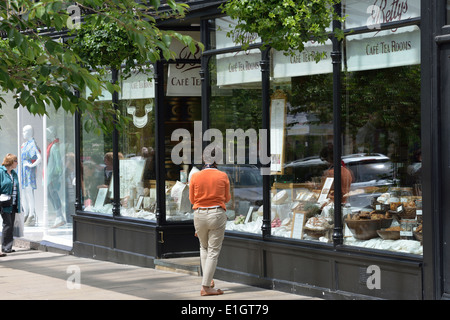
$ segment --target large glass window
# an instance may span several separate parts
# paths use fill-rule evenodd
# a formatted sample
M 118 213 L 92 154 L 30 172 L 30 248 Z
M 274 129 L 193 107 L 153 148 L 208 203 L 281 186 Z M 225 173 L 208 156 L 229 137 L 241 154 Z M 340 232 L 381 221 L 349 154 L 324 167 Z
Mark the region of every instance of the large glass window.
M 155 111 L 153 98 L 142 98 L 138 99 L 133 99 L 121 100 L 119 106 L 124 113 L 126 112 L 133 120 L 129 122 L 127 130 L 120 134 L 119 143 L 119 163 L 121 210 L 121 215 L 136 218 L 156 220 L 156 198 L 155 135 Z M 107 161 L 105 169 L 108 170 L 112 153 L 106 153 Z M 105 170 L 105 175 L 111 180 L 111 173 Z M 109 190 L 112 190 L 112 183 L 108 182 Z
M 119 108 L 122 113 L 127 115 L 130 119 L 128 126 L 119 136 L 119 179 L 121 215 L 129 217 L 154 220 L 156 205 L 155 154 L 155 114 L 153 81 L 149 80 L 149 75 L 141 74 L 134 74 L 121 82 L 122 91 L 119 100 Z M 112 214 L 114 189 L 113 180 L 113 146 L 112 135 L 101 133 L 100 135 L 82 130 L 82 190 L 84 210 L 106 214 Z M 97 103 L 111 105 L 111 96 L 105 92 L 104 100 Z
M 165 94 L 164 100 L 165 120 L 165 158 L 164 162 L 165 176 L 165 187 L 166 221 L 178 221 L 193 220 L 193 213 L 192 206 L 189 199 L 189 177 L 199 169 L 194 164 L 194 156 L 196 145 L 196 136 L 195 132 L 201 132 L 201 89 L 199 76 L 200 64 L 194 62 L 192 63 L 179 63 L 166 65 Z M 182 157 L 181 164 L 173 159 L 172 152 L 177 146 L 179 147 L 188 140 L 172 140 L 172 134 L 182 132 L 188 134 L 183 136 L 190 140 L 189 146 L 193 152 L 190 154 L 181 152 L 176 155 Z
M 219 55 L 210 60 L 211 79 L 210 116 L 211 120 L 210 128 L 218 129 L 222 136 L 221 146 L 223 150 L 223 164 L 219 165 L 218 169 L 226 172 L 229 176 L 231 191 L 231 199 L 227 206 L 228 223 L 225 229 L 251 233 L 261 233 L 262 219 L 262 177 L 257 159 L 253 155 L 259 140 L 258 134 L 261 127 L 261 73 L 259 69 L 260 51 L 256 51 L 247 55 L 243 53 Z
M 420 30 L 413 26 L 364 34 L 347 36 L 343 44 L 342 101 L 341 149 L 342 153 L 340 173 L 342 193 L 342 215 L 344 230 L 344 243 L 350 245 L 416 254 L 422 254 L 421 233 L 422 227 L 420 111 Z M 333 135 L 333 79 L 331 65 L 330 44 L 318 45 L 307 43 L 304 51 L 293 57 L 287 57 L 277 52 L 273 52 L 273 71 L 271 85 L 271 215 L 272 235 L 298 239 L 331 242 L 335 216 L 334 200 Z M 317 64 L 312 58 L 315 53 L 321 53 L 321 59 Z
M 420 65 L 400 67 L 352 72 L 345 74 L 345 83 L 346 111 L 343 115 L 345 120 L 344 151 L 343 159 L 354 176 L 344 218 L 346 227 L 345 244 L 422 254 L 421 238 L 422 220 L 421 175 L 420 108 Z
M 48 228 L 49 236 L 56 236 L 64 238 L 71 242 L 72 238 L 72 216 L 75 212 L 75 171 L 74 138 L 74 120 L 72 115 L 64 113 L 63 110 L 56 111 L 50 110 L 47 119 L 45 137 L 46 135 L 45 156 L 47 162 L 45 167 L 46 171 L 47 197 L 47 204 L 48 214 L 45 220 Z
M 344 243 L 350 245 L 416 254 L 422 254 L 422 204 L 421 181 L 421 147 L 420 58 L 420 31 L 418 27 L 412 26 L 346 37 L 344 49 L 345 71 L 342 76 L 344 86 L 342 115 L 343 123 L 343 162 L 353 175 L 353 180 L 343 212 L 345 230 Z
M 327 177 L 332 177 L 332 173 L 327 171 L 330 166 L 330 155 L 332 158 L 333 136 L 332 73 L 286 78 L 280 78 L 272 82 L 272 111 L 278 99 L 282 105 L 281 111 L 284 116 L 284 126 L 279 126 L 272 122 L 275 114 L 271 112 L 271 155 L 280 152 L 280 165 L 277 169 L 272 160 L 271 189 L 271 219 L 272 235 L 300 239 L 330 241 L 333 222 L 332 202 L 329 196 L 331 185 L 324 186 Z M 281 134 L 277 136 L 272 135 L 273 130 L 281 130 Z M 299 224 L 304 228 L 293 228 Z

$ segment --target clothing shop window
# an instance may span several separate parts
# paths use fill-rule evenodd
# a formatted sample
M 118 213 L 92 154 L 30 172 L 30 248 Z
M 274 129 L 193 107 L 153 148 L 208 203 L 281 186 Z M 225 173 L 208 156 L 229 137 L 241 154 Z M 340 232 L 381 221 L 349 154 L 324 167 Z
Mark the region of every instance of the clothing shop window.
M 47 189 L 47 216 L 45 220 L 49 229 L 47 234 L 61 236 L 61 229 L 72 229 L 72 216 L 75 212 L 75 176 L 74 121 L 72 115 L 64 113 L 63 110 L 55 111 L 50 110 L 46 122 L 46 130 L 45 134 L 47 143 L 45 149 L 46 154 L 44 155 L 46 160 L 44 167 L 46 173 L 45 178 Z M 71 233 L 66 235 L 70 237 Z
M 211 58 L 210 63 L 211 90 L 210 105 L 210 129 L 216 130 L 214 139 L 205 143 L 218 142 L 223 151 L 222 164 L 218 164 L 218 169 L 227 173 L 230 181 L 231 199 L 226 205 L 228 219 L 226 230 L 253 233 L 261 233 L 262 219 L 262 177 L 257 155 L 259 139 L 259 129 L 261 129 L 261 73 L 259 69 L 259 63 L 261 55 L 260 50 L 255 50 L 252 54 L 238 53 L 226 54 Z

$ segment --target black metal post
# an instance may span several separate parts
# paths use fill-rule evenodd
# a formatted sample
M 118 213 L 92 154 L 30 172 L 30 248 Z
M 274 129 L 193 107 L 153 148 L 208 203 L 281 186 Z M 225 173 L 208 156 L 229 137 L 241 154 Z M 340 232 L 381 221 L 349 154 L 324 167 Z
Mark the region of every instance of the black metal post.
M 113 143 L 113 184 L 114 188 L 113 199 L 113 207 L 112 209 L 113 217 L 120 216 L 120 189 L 119 166 L 119 160 L 118 156 L 119 148 L 118 143 L 119 145 L 119 133 L 116 125 L 117 121 L 116 115 L 115 115 L 112 141 Z M 112 99 L 113 107 L 116 112 L 118 111 L 118 105 L 119 101 L 118 96 L 118 92 L 114 91 L 112 95 Z M 111 82 L 115 85 L 118 81 L 118 70 L 112 67 L 112 78 Z
M 75 186 L 76 184 L 75 193 L 75 202 L 74 204 L 75 208 L 75 212 L 80 211 L 83 209 L 82 205 L 83 201 L 82 196 L 82 177 L 81 173 L 82 169 L 81 158 L 81 116 L 78 110 L 74 114 L 75 138 L 75 177 L 76 181 Z M 75 94 L 78 97 L 80 97 L 80 93 L 76 89 Z
M 270 48 L 262 49 L 262 59 L 260 63 L 262 76 L 262 129 L 267 131 L 267 142 L 266 146 L 267 154 L 270 155 L 270 56 Z M 270 175 L 266 174 L 269 169 L 270 171 L 270 162 L 266 164 L 262 164 L 262 168 L 266 168 L 266 172 L 263 176 L 263 223 L 261 228 L 262 230 L 263 239 L 271 235 L 271 214 L 270 191 Z
M 333 129 L 334 135 L 333 139 L 334 157 L 333 161 L 334 173 L 334 219 L 333 242 L 335 246 L 343 243 L 343 230 L 341 208 L 342 198 L 341 175 L 341 155 L 342 151 L 341 144 L 341 72 L 342 63 L 341 43 L 334 34 L 335 29 L 341 29 L 341 21 L 333 20 L 333 33 L 332 40 L 333 50 L 331 54 L 333 67 Z M 341 14 L 341 3 L 334 5 L 335 12 L 340 16 Z
M 160 226 L 165 223 L 166 219 L 165 214 L 166 210 L 165 199 L 165 163 L 164 122 L 165 121 L 163 97 L 164 93 L 164 69 L 162 61 L 158 61 L 155 65 L 155 73 L 154 77 L 155 81 L 155 117 L 156 121 L 155 126 L 155 134 L 156 148 L 155 152 L 156 166 L 156 182 L 157 191 L 156 198 L 157 196 L 156 216 L 157 226 Z
M 202 89 L 201 104 L 202 134 L 202 138 L 205 131 L 210 128 L 210 116 L 209 112 L 210 96 L 211 88 L 210 83 L 209 64 L 210 56 L 201 56 L 201 68 L 200 73 Z M 201 42 L 205 45 L 205 50 L 209 50 L 210 48 L 209 20 L 201 20 Z M 207 142 L 203 141 L 202 146 L 202 152 L 205 147 Z

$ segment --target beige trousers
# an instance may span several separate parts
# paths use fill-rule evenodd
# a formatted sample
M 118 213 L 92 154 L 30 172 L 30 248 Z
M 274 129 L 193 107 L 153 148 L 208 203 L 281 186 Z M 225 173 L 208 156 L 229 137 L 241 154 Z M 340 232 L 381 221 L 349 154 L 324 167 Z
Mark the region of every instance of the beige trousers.
M 210 208 L 208 209 L 196 209 L 194 213 L 194 225 L 200 244 L 200 250 L 201 266 L 203 271 L 202 284 L 204 286 L 210 286 L 212 280 L 216 269 L 218 259 L 223 242 L 227 217 L 223 208 Z

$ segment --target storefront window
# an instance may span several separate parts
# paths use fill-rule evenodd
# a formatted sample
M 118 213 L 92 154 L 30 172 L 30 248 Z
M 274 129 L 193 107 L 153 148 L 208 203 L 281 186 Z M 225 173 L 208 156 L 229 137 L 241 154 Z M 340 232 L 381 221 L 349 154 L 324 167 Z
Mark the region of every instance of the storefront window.
M 422 217 L 420 118 L 420 66 L 414 65 L 386 69 L 362 71 L 348 73 L 345 78 L 346 89 L 347 111 L 345 118 L 344 158 L 348 167 L 355 175 L 344 217 L 346 227 L 345 238 L 346 244 L 419 254 L 422 253 L 421 239 Z
M 155 121 L 154 98 L 141 98 L 139 99 L 126 99 L 120 100 L 119 107 L 124 113 L 126 112 L 132 119 L 124 133 L 120 133 L 119 144 L 119 167 L 120 181 L 121 215 L 136 218 L 155 220 L 156 199 L 155 134 Z M 111 182 L 107 185 L 111 186 Z
M 156 207 L 155 146 L 155 128 L 154 85 L 150 75 L 142 73 L 137 73 L 120 82 L 122 90 L 119 99 L 119 109 L 131 119 L 128 126 L 124 132 L 119 135 L 119 163 L 120 215 L 129 217 L 154 220 Z M 113 180 L 113 146 L 112 135 L 102 133 L 98 134 L 82 130 L 82 190 L 84 210 L 112 215 L 114 189 Z M 111 95 L 105 92 L 103 100 L 97 103 L 101 104 L 112 104 Z
M 75 175 L 74 132 L 74 120 L 72 115 L 64 113 L 62 109 L 57 112 L 53 110 L 49 110 L 49 114 L 46 120 L 46 135 L 45 156 L 47 162 L 44 166 L 46 174 L 45 179 L 47 186 L 47 205 L 48 213 L 44 221 L 49 229 L 47 232 L 49 236 L 55 236 L 63 238 L 69 243 L 71 243 L 72 237 L 72 216 L 75 212 Z
M 420 90 L 420 30 L 415 26 L 356 36 L 347 36 L 345 48 L 345 59 L 347 72 L 343 73 L 344 90 L 343 95 L 343 160 L 346 166 L 353 173 L 353 180 L 343 212 L 345 230 L 344 244 L 416 254 L 422 254 L 422 242 L 421 143 Z
M 261 129 L 261 73 L 259 69 L 260 51 L 256 50 L 251 53 L 237 53 L 222 55 L 212 58 L 210 62 L 211 80 L 210 115 L 211 120 L 210 128 L 219 130 L 223 138 L 221 144 L 223 151 L 223 164 L 218 165 L 218 169 L 227 173 L 230 181 L 231 199 L 226 205 L 228 218 L 226 229 L 243 232 L 254 233 L 261 233 L 262 219 L 262 177 L 258 161 L 254 156 L 259 140 L 259 129 Z
M 278 53 L 274 54 L 275 71 L 272 83 L 271 114 L 271 152 L 272 156 L 271 193 L 271 225 L 272 235 L 290 238 L 309 240 L 331 241 L 331 234 L 333 223 L 333 204 L 331 200 L 331 185 L 327 179 L 333 176 L 331 172 L 327 171 L 332 162 L 333 136 L 332 73 L 308 75 L 315 72 L 320 73 L 320 68 L 324 67 L 323 72 L 329 71 L 326 65 L 330 57 L 327 53 L 322 62 L 316 64 L 311 58 L 309 49 L 293 58 L 286 58 Z M 274 161 L 273 155 L 277 155 L 280 164 Z M 302 75 L 298 76 L 286 77 L 288 73 Z M 274 120 L 282 117 L 282 121 Z M 325 52 L 328 48 L 322 47 Z
M 112 151 L 112 135 L 102 133 L 98 134 L 92 131 L 86 131 L 83 126 L 81 129 L 81 154 L 82 168 L 81 174 L 82 204 L 85 211 L 108 214 L 112 215 L 112 194 L 109 189 L 112 171 L 112 160 L 109 164 L 107 153 Z M 110 100 L 98 103 L 101 104 L 111 104 Z M 82 120 L 83 120 L 90 115 L 83 115 Z
M 75 195 L 74 140 L 74 120 L 72 115 L 66 113 L 61 109 L 57 111 L 51 106 L 47 109 L 48 113 L 42 117 L 36 116 L 29 113 L 26 108 L 13 109 L 15 101 L 11 93 L 5 93 L 3 97 L 8 108 L 4 108 L 0 123 L 3 138 L 0 144 L 0 149 L 4 152 L 3 157 L 8 153 L 16 154 L 19 162 L 16 170 L 20 179 L 21 205 L 20 212 L 16 216 L 16 221 L 13 236 L 36 240 L 46 240 L 71 246 L 72 242 L 72 216 L 74 212 Z
M 172 152 L 177 145 L 182 144 L 178 139 L 172 140 L 172 133 L 185 132 L 190 140 L 189 147 L 195 150 L 195 132 L 201 132 L 201 97 L 200 64 L 196 63 L 167 64 L 165 71 L 167 75 L 165 89 L 164 105 L 165 115 L 165 139 L 166 143 L 165 148 L 165 185 L 166 221 L 180 221 L 193 220 L 193 213 L 192 206 L 189 199 L 189 177 L 198 170 L 194 162 L 194 151 L 189 154 L 181 152 L 179 155 L 183 158 L 181 163 L 173 162 Z
M 422 254 L 421 235 L 422 222 L 420 130 L 420 30 L 413 26 L 367 34 L 348 36 L 343 47 L 343 64 L 346 71 L 342 73 L 343 86 L 342 107 L 342 164 L 341 168 L 342 214 L 344 229 L 344 244 L 417 254 Z M 333 84 L 329 44 L 318 46 L 310 42 L 305 46 L 305 50 L 294 57 L 287 57 L 275 51 L 273 55 L 273 75 L 271 85 L 271 134 L 272 174 L 271 213 L 272 235 L 307 240 L 331 242 L 334 223 L 333 142 Z M 318 64 L 310 59 L 313 52 L 323 54 Z

